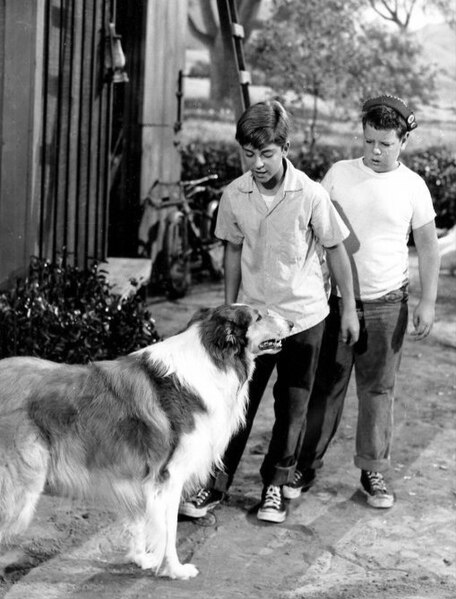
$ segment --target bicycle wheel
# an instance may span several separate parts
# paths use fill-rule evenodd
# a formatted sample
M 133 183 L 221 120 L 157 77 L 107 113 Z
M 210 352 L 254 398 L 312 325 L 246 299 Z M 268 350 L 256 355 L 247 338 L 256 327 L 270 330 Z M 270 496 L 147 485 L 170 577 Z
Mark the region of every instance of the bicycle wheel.
M 191 279 L 190 264 L 188 246 L 187 222 L 183 213 L 176 211 L 169 220 L 166 230 L 163 245 L 163 260 L 165 268 L 165 284 L 167 296 L 171 299 L 177 299 L 185 296 L 190 285 Z
M 219 204 L 219 200 L 213 200 L 207 205 L 206 216 L 206 240 L 205 247 L 208 263 L 208 269 L 212 280 L 217 281 L 222 280 L 224 272 L 223 269 L 224 247 L 223 242 L 215 237 L 215 231 Z

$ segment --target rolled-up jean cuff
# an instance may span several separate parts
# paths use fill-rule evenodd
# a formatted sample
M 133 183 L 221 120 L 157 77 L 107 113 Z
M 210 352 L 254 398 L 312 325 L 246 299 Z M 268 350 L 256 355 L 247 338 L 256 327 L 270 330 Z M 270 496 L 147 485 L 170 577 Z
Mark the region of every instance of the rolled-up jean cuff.
M 215 476 L 213 480 L 213 488 L 218 491 L 225 493 L 227 492 L 230 485 L 229 475 L 224 472 L 218 471 Z
M 287 467 L 275 466 L 270 470 L 270 477 L 262 476 L 264 485 L 273 485 L 280 486 L 292 481 L 295 471 L 296 465 L 292 465 Z
M 355 466 L 362 470 L 384 473 L 390 469 L 391 464 L 389 458 L 380 459 L 374 460 L 370 460 L 363 458 L 359 456 L 354 456 L 354 462 Z

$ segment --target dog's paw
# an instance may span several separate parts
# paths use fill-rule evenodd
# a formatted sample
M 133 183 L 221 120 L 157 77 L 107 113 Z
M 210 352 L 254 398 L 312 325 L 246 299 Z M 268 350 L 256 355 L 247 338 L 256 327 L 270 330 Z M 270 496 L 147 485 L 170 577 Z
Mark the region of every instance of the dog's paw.
M 192 564 L 189 563 L 185 564 L 176 564 L 172 566 L 172 567 L 168 565 L 161 569 L 158 576 L 164 577 L 168 577 L 172 579 L 180 579 L 184 580 L 196 577 L 199 572 L 197 568 Z

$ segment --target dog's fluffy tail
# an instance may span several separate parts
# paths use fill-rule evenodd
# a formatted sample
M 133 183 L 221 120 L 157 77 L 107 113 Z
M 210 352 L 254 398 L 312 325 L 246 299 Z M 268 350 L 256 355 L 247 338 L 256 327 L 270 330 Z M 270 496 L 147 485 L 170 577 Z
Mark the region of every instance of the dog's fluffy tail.
M 26 530 L 34 514 L 35 508 L 45 484 L 49 458 L 48 452 L 44 444 L 38 437 L 37 432 L 23 422 L 18 425 L 17 416 L 12 423 L 9 418 L 3 417 L 0 421 L 0 543 L 6 542 L 13 536 Z

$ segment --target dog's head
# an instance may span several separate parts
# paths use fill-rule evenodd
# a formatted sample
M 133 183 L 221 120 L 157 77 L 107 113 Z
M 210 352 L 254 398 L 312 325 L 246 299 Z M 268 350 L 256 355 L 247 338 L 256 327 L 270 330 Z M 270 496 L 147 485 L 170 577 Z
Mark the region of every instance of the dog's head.
M 205 308 L 196 313 L 190 321 L 189 325 L 199 321 L 202 342 L 209 351 L 214 348 L 223 354 L 240 354 L 246 350 L 255 355 L 266 353 L 277 353 L 281 348 L 281 340 L 289 335 L 294 327 L 292 323 L 272 311 L 262 312 L 247 305 L 241 304 L 232 304 L 211 308 Z

